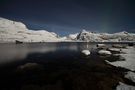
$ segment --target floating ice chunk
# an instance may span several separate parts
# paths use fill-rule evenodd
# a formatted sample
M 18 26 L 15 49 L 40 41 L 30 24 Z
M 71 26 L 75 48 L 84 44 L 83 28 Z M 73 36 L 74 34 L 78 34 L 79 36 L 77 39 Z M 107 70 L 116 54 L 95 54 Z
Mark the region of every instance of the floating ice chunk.
M 88 50 L 82 50 L 82 53 L 86 55 L 90 55 L 90 51 Z

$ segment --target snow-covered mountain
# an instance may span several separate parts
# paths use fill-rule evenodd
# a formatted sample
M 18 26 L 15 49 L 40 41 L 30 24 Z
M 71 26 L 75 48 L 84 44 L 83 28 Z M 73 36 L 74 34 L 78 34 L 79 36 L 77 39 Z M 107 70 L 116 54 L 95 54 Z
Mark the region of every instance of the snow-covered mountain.
M 32 30 L 28 30 L 28 29 L 23 23 L 9 20 L 8 19 L 0 18 L 0 40 L 1 44 L 3 42 L 15 42 L 16 40 L 24 42 L 52 42 L 61 41 L 61 38 L 57 37 L 59 36 L 53 32 L 49 32 L 44 30 L 40 30 L 36 31 Z
M 106 33 L 99 33 L 89 32 L 85 30 L 83 30 L 79 33 L 71 34 L 67 36 L 63 37 L 59 37 L 56 33 L 52 32 L 49 32 L 45 30 L 39 30 L 37 31 L 33 30 L 29 30 L 23 23 L 9 20 L 8 19 L 0 18 L 0 43 L 7 42 L 14 42 L 18 41 L 27 42 L 52 42 L 69 41 L 82 41 L 99 42 L 111 42 L 128 41 L 135 41 L 135 34 L 126 32 L 126 31 L 116 33 L 112 34 Z
M 86 31 L 87 30 L 83 30 L 77 35 L 76 40 L 83 41 L 90 41 L 94 42 L 98 41 L 102 41 L 101 37 L 100 39 L 100 34 L 98 34 Z
M 96 42 L 100 41 L 101 42 L 106 42 L 104 41 L 109 42 L 107 41 L 112 42 L 127 41 L 135 41 L 135 34 L 126 32 L 127 31 L 124 31 L 112 34 L 104 33 L 99 33 L 89 32 L 85 30 L 81 30 L 83 31 L 81 32 L 77 35 L 76 40 L 81 41 L 89 41 Z

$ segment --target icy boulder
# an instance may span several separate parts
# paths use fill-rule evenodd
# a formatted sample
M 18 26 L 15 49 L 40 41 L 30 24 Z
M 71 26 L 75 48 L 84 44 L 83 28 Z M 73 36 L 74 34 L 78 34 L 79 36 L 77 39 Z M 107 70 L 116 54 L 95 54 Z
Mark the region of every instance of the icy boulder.
M 105 50 L 102 50 L 98 51 L 98 54 L 101 55 L 109 55 L 113 54 L 109 51 Z
M 90 55 L 90 51 L 88 50 L 82 50 L 82 53 L 85 55 Z
M 108 47 L 104 44 L 97 44 L 97 47 L 100 49 L 104 49 Z

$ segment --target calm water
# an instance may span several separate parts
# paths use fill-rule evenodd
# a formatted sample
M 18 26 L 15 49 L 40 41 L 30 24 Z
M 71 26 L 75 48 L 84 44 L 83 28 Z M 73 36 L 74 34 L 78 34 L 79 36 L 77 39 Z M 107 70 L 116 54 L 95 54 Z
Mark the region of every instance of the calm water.
M 133 84 L 133 83 L 124 78 L 124 74 L 127 70 L 121 68 L 117 68 L 109 65 L 103 60 L 107 59 L 114 60 L 119 60 L 119 57 L 114 57 L 112 56 L 104 58 L 105 57 L 100 57 L 97 53 L 96 45 L 95 44 L 91 44 L 87 45 L 86 43 L 42 43 L 36 44 L 1 44 L 0 47 L 0 79 L 0 90 L 113 90 L 119 82 L 119 81 L 124 82 L 129 84 Z M 80 52 L 85 49 L 89 49 L 91 51 L 91 55 L 87 56 L 85 56 Z

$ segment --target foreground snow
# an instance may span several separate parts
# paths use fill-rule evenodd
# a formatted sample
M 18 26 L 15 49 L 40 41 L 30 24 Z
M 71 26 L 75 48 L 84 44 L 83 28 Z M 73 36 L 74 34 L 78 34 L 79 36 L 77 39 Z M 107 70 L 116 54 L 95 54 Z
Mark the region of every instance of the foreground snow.
M 117 90 L 135 90 L 135 87 L 133 86 L 127 85 L 121 82 L 118 84 L 121 84 L 117 86 L 116 89 Z
M 120 54 L 124 59 L 125 57 L 125 61 L 121 61 L 111 62 L 108 61 L 109 64 L 116 66 L 122 67 L 130 70 L 135 71 L 135 48 L 133 47 L 127 47 L 127 49 L 122 49 L 122 53 L 123 52 L 127 54 Z
M 134 83 L 135 81 L 135 73 L 130 71 L 126 73 L 128 74 L 125 75 L 125 78 L 129 78 L 128 79 L 133 81 Z

